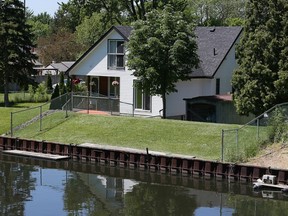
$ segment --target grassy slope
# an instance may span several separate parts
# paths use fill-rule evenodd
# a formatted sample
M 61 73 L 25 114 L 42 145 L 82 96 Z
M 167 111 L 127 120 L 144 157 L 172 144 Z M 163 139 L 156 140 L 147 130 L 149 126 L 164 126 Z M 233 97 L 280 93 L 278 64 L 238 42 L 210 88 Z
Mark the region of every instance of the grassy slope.
M 20 104 L 15 104 L 14 107 L 10 107 L 6 108 L 4 107 L 0 107 L 0 134 L 3 134 L 10 130 L 10 120 L 11 112 L 14 112 L 26 109 L 30 107 L 38 106 L 43 103 L 22 103 Z M 40 111 L 36 110 L 33 110 L 29 112 L 29 114 L 26 113 L 25 115 L 19 115 L 19 119 L 16 115 L 14 121 L 16 122 L 14 122 L 17 126 L 17 122 L 22 122 L 26 120 L 26 121 L 30 119 L 34 116 L 35 116 L 36 111 L 37 113 Z
M 25 128 L 24 130 L 17 132 L 16 136 L 26 138 L 51 141 L 65 143 L 73 143 L 78 144 L 86 142 L 128 147 L 142 149 L 149 148 L 149 150 L 176 153 L 196 156 L 201 158 L 212 159 L 216 160 L 220 158 L 221 140 L 221 129 L 226 128 L 235 128 L 235 125 L 216 124 L 181 121 L 125 117 L 109 116 L 104 116 L 80 114 L 72 114 L 66 119 L 64 113 L 57 113 L 45 118 L 43 122 L 43 129 L 40 133 L 38 122 Z

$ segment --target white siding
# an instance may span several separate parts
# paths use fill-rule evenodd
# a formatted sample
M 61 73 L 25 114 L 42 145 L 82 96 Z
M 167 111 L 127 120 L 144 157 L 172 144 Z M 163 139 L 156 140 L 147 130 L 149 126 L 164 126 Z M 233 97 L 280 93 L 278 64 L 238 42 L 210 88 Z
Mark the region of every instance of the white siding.
M 232 92 L 232 84 L 231 86 L 232 75 L 234 70 L 237 66 L 237 63 L 235 57 L 235 46 L 233 46 L 223 62 L 219 68 L 213 80 L 213 85 L 210 86 L 215 89 L 213 90 L 215 91 L 216 89 L 216 79 L 219 78 L 220 80 L 220 94 L 227 94 Z M 215 95 L 216 92 L 214 92 Z
M 123 39 L 117 32 L 113 31 L 105 37 L 102 42 L 92 49 L 88 55 L 84 58 L 70 71 L 70 75 L 76 75 L 97 76 L 104 76 L 121 77 L 123 74 L 128 73 L 124 70 L 111 70 L 107 68 L 107 49 L 108 39 L 118 39 L 123 40 Z
M 167 95 L 167 110 L 166 115 L 168 116 L 172 116 L 185 115 L 186 110 L 184 98 L 191 98 L 201 96 L 205 96 L 210 95 L 212 94 L 210 85 L 211 87 L 212 80 L 210 79 L 193 79 L 190 81 L 181 81 L 177 83 L 176 87 L 178 91 L 178 92 Z

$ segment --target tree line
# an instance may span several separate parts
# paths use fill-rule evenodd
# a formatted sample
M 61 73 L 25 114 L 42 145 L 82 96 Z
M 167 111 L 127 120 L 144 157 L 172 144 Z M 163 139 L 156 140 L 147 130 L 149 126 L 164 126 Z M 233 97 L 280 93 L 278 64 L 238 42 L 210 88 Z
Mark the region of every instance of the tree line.
M 245 17 L 245 0 L 70 0 L 66 3 L 59 3 L 59 7 L 54 16 L 44 13 L 34 15 L 32 10 L 26 9 L 27 21 L 32 27 L 32 30 L 35 36 L 33 40 L 37 45 L 37 51 L 40 61 L 46 65 L 54 61 L 59 62 L 65 60 L 75 60 L 94 43 L 107 30 L 113 25 L 129 25 L 138 20 L 146 20 L 146 14 L 153 10 L 163 10 L 165 6 L 169 4 L 177 11 L 181 11 L 185 15 L 185 19 L 196 26 L 200 26 L 243 25 Z

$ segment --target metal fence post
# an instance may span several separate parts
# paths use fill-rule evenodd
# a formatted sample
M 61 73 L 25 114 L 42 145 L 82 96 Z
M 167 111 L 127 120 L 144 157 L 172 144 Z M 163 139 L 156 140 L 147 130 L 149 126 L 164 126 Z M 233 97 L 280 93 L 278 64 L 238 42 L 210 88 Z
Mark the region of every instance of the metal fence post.
M 239 160 L 238 155 L 239 157 L 238 152 L 238 129 L 236 129 L 236 149 L 237 157 Z
M 221 162 L 225 161 L 224 160 L 224 131 L 222 128 L 221 135 Z
M 68 102 L 67 104 L 68 100 L 67 98 L 68 94 L 67 92 L 66 95 L 66 99 L 65 104 L 66 108 L 65 111 L 66 109 L 66 114 L 65 118 L 69 117 L 68 116 L 68 109 L 67 111 L 68 107 Z
M 109 107 L 111 115 L 112 115 L 112 98 L 109 97 Z
M 259 140 L 259 118 L 257 118 L 257 140 Z
M 74 95 L 72 90 L 71 95 L 71 111 L 73 111 L 73 99 Z
M 87 106 L 87 114 L 89 114 L 90 104 L 90 93 L 88 91 L 88 95 Z
M 13 114 L 11 111 L 10 116 L 10 129 L 11 137 L 13 137 Z
M 40 106 L 40 131 L 42 131 L 42 106 Z

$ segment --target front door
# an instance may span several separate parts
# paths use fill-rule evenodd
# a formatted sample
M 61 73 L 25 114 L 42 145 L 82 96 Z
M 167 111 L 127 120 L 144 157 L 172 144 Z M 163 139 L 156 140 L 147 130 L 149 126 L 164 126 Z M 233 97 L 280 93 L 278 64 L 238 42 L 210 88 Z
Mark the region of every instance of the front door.
M 100 78 L 99 83 L 99 94 L 102 96 L 108 96 L 108 77 L 98 77 Z

